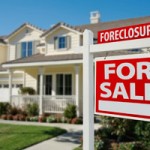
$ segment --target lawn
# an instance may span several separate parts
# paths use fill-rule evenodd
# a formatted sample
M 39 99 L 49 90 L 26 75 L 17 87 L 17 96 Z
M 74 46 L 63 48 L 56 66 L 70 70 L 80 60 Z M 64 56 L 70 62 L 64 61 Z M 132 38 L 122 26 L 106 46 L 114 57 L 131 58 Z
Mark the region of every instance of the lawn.
M 4 124 L 0 124 L 0 150 L 22 150 L 22 149 L 30 146 L 45 140 L 48 139 L 52 138 L 61 134 L 65 133 L 66 131 L 62 129 L 53 127 L 36 126 L 20 125 L 16 125 Z

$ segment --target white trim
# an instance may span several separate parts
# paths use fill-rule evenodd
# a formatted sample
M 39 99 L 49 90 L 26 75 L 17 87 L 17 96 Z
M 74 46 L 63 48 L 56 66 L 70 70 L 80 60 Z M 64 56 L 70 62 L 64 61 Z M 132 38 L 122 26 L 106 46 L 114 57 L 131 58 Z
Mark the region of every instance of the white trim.
M 58 65 L 63 65 L 76 64 L 80 64 L 84 61 L 82 60 L 66 60 L 64 61 L 60 61 L 46 62 L 42 62 L 28 63 L 24 63 L 10 64 L 4 64 L 2 65 L 4 68 L 8 68 L 23 67 L 30 67 L 39 66 L 43 66 Z
M 81 36 L 82 33 L 73 29 L 69 27 L 67 27 L 64 25 L 59 25 L 59 26 L 54 28 L 53 30 L 49 31 L 49 33 L 48 33 L 43 37 L 47 38 L 50 34 L 52 34 L 60 28 L 61 28 L 61 27 L 65 29 L 73 32 L 77 34 L 80 34 Z
M 150 55 L 146 54 L 131 54 L 129 55 L 125 55 L 113 56 L 103 57 L 99 57 L 95 58 L 94 62 L 95 60 L 95 62 L 99 60 L 108 61 L 106 60 L 111 60 L 122 59 L 120 60 L 125 59 L 139 58 L 146 58 L 150 57 Z
M 25 72 L 23 71 L 14 71 L 13 74 L 23 74 Z M 7 71 L 0 71 L 0 75 L 3 74 L 9 74 L 9 73 L 8 69 Z
M 146 48 L 150 47 L 150 38 L 145 38 L 143 39 L 130 40 L 126 41 L 114 42 L 109 43 L 101 44 L 90 45 L 90 52 L 93 53 L 97 53 L 111 51 L 124 50 L 128 50 L 142 48 Z
M 27 27 L 28 28 L 32 29 L 32 30 L 36 30 L 38 32 L 42 34 L 45 32 L 35 27 L 31 26 L 31 25 L 27 24 L 22 27 L 21 28 L 20 27 L 17 28 L 16 30 L 18 30 L 18 31 L 16 31 L 13 34 L 9 36 L 8 34 L 8 38 L 6 40 L 9 40 L 15 36 L 25 28 Z M 18 30 L 18 28 L 20 28 L 20 29 Z

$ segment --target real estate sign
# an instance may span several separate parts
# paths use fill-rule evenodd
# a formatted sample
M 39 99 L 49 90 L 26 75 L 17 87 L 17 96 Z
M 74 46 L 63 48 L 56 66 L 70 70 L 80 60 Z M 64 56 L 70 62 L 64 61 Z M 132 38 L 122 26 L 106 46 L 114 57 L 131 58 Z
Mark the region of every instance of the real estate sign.
M 99 44 L 113 42 L 117 42 L 121 41 L 137 39 L 146 38 L 150 38 L 150 23 L 146 23 L 144 24 L 140 24 L 136 25 L 128 26 L 117 28 L 112 29 L 104 30 L 98 32 L 98 42 Z
M 142 120 L 150 120 L 150 58 L 146 57 L 148 58 L 137 58 L 109 60 L 101 60 L 97 59 L 95 66 L 96 82 L 96 114 L 106 115 L 113 116 L 117 116 Z

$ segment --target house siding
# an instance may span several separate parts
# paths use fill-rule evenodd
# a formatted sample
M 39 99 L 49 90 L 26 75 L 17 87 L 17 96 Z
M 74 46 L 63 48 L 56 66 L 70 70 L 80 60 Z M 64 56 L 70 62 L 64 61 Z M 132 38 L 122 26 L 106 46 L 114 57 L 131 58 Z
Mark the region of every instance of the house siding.
M 80 44 L 80 35 L 76 33 L 70 31 L 66 29 L 61 28 L 59 29 L 48 36 L 47 37 L 45 40 L 46 40 L 46 55 L 50 55 L 54 54 L 52 55 L 59 54 L 65 54 L 72 53 L 71 49 L 79 46 Z M 64 50 L 55 49 L 54 46 L 54 39 L 55 37 L 59 37 L 61 36 L 70 36 L 71 38 L 70 43 L 71 41 L 70 46 L 71 46 L 70 49 Z
M 27 87 L 31 87 L 36 90 L 34 91 L 37 91 L 37 73 L 38 75 L 37 69 L 36 69 L 30 68 L 32 69 L 29 69 L 25 71 L 25 77 L 24 78 L 25 82 L 24 80 L 25 84 L 24 86 Z
M 16 50 L 17 50 L 16 46 L 18 43 L 32 41 L 36 41 L 36 42 L 38 45 L 37 41 L 40 42 L 41 40 L 40 36 L 42 32 L 37 31 L 29 28 L 27 27 L 25 28 L 24 28 L 18 33 L 9 39 L 9 43 L 8 50 L 9 52 L 8 61 L 11 60 L 17 59 L 17 54 Z M 34 53 L 38 53 L 38 51 L 34 50 L 33 49 Z M 25 32 L 28 30 L 28 33 Z M 35 48 L 34 44 L 33 47 Z
M 0 63 L 2 63 L 6 61 L 7 61 L 7 46 L 2 44 L 0 44 Z

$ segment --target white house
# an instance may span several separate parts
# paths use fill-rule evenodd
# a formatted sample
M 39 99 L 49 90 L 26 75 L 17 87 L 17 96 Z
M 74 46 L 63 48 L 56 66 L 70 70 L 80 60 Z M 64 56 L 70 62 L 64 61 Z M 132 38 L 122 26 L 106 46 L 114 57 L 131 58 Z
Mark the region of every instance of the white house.
M 62 22 L 58 23 L 49 29 L 47 30 L 43 30 L 31 24 L 26 23 L 21 26 L 12 33 L 6 37 L 4 45 L 6 46 L 5 51 L 7 54 L 6 62 L 1 66 L 6 70 L 0 70 L 0 88 L 2 88 L 3 81 L 4 75 L 7 82 L 8 101 L 9 99 L 12 104 L 19 105 L 23 105 L 27 101 L 35 101 L 39 103 L 40 109 L 40 114 L 45 113 L 62 113 L 68 102 L 76 105 L 78 112 L 78 116 L 82 115 L 82 92 L 84 88 L 82 84 L 83 76 L 82 54 L 75 51 L 79 46 L 82 46 L 83 42 L 83 31 L 87 29 L 91 30 L 94 34 L 94 43 L 97 43 L 97 31 L 104 30 L 137 24 L 150 22 L 150 17 L 145 17 L 122 20 L 115 21 L 109 22 L 100 22 L 100 16 L 98 12 L 93 12 L 90 17 L 91 23 L 86 25 L 76 26 L 71 26 L 67 24 Z M 27 87 L 31 87 L 35 89 L 37 94 L 32 96 L 27 95 L 23 96 L 13 92 L 14 85 Z M 104 53 L 97 54 L 93 57 L 100 57 L 116 55 L 140 53 L 144 53 L 146 50 L 138 49 L 133 49 L 133 50 Z M 0 96 L 2 93 L 0 89 Z

